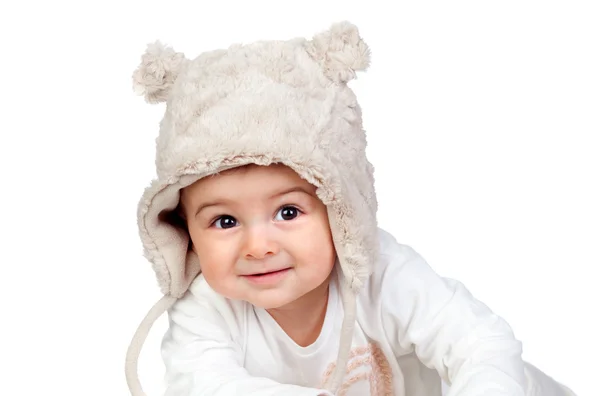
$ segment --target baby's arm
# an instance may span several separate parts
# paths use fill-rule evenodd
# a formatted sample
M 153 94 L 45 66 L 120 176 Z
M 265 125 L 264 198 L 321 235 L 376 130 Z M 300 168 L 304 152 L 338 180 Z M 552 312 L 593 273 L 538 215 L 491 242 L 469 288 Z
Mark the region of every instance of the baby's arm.
M 396 348 L 405 350 L 413 346 L 418 357 L 426 366 L 436 369 L 442 378 L 451 384 L 448 396 L 524 396 L 526 384 L 521 343 L 517 340 L 508 324 L 471 295 L 461 283 L 438 276 L 424 260 L 411 248 L 393 243 L 392 254 L 387 256 L 389 261 L 382 278 L 381 315 L 388 339 Z
M 162 350 L 163 359 L 166 367 L 166 389 L 165 396 L 230 396 L 239 395 L 258 396 L 277 395 L 305 396 L 331 395 L 325 391 L 292 385 L 281 384 L 267 378 L 252 377 L 242 366 L 242 351 L 232 338 L 224 317 L 202 297 L 188 294 L 175 304 L 169 313 L 169 328 L 163 339 Z

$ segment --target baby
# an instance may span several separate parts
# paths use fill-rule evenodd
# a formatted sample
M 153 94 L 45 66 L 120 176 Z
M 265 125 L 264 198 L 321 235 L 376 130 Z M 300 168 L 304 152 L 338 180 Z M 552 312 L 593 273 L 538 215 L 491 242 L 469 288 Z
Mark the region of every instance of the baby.
M 133 77 L 137 88 L 149 103 L 167 102 L 157 141 L 157 179 L 147 188 L 139 206 L 139 229 L 147 258 L 152 262 L 163 296 L 139 327 L 128 351 L 126 373 L 132 396 L 144 396 L 136 371 L 138 355 L 151 324 L 167 310 L 169 314 L 169 328 L 162 344 L 168 396 L 281 395 L 515 396 L 519 395 L 562 396 L 574 393 L 521 359 L 521 346 L 508 324 L 471 295 L 460 282 L 438 276 L 418 253 L 376 226 L 377 205 L 372 166 L 366 157 L 366 139 L 362 124 L 361 109 L 348 83 L 370 64 L 370 52 L 354 24 L 342 22 L 308 40 L 264 41 L 205 53 L 192 60 L 159 43 L 150 45 Z

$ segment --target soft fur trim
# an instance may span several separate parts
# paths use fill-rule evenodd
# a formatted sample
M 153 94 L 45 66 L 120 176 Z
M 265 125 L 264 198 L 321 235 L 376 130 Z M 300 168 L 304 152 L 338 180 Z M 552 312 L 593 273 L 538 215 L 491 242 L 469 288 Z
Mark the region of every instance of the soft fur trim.
M 139 95 L 143 95 L 148 103 L 158 103 L 166 101 L 170 93 L 170 89 L 178 76 L 181 68 L 185 61 L 185 57 L 183 53 L 177 52 L 159 41 L 148 44 L 146 52 L 141 57 L 141 63 L 132 75 L 134 92 Z
M 325 74 L 335 82 L 341 82 L 345 83 L 356 78 L 356 71 L 366 71 L 370 64 L 370 49 L 359 34 L 358 27 L 346 21 L 334 25 L 328 30 L 314 36 L 307 50 L 311 55 L 322 67 Z

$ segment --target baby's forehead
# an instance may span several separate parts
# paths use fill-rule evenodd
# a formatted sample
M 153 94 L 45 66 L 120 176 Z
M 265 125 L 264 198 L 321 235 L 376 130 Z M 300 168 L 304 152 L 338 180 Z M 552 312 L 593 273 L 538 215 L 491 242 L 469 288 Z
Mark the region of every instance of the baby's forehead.
M 274 164 L 267 166 L 252 164 L 228 169 L 203 178 L 197 181 L 190 186 L 185 188 L 185 193 L 191 196 L 220 196 L 251 195 L 259 198 L 264 195 L 266 200 L 274 194 L 280 195 L 284 192 L 304 192 L 311 195 L 315 195 L 316 187 L 299 176 L 293 169 L 281 164 Z
M 224 183 L 248 183 L 257 182 L 264 183 L 264 187 L 272 186 L 282 183 L 297 183 L 301 184 L 308 183 L 297 173 L 289 167 L 282 164 L 276 163 L 268 165 L 259 165 L 253 163 L 224 170 L 205 177 L 197 181 L 196 184 L 205 184 L 206 188 L 216 187 Z

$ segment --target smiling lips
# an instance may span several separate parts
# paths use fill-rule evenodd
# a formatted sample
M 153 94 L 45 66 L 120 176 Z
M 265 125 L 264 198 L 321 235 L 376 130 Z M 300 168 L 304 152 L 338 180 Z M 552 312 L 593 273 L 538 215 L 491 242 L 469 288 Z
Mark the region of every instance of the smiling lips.
M 275 283 L 284 277 L 292 268 L 284 268 L 284 269 L 263 273 L 252 274 L 248 275 L 242 275 L 242 277 L 252 283 L 259 284 L 270 284 Z

